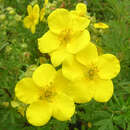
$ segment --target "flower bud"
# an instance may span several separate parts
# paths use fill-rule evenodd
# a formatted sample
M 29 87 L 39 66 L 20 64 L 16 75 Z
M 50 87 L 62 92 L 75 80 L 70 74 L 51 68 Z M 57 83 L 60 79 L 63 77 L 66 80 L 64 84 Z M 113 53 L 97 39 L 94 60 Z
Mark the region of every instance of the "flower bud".
M 6 17 L 6 15 L 5 14 L 1 14 L 0 16 L 0 20 L 4 20 Z
M 21 21 L 22 17 L 20 15 L 16 14 L 15 17 L 16 22 L 17 21 Z

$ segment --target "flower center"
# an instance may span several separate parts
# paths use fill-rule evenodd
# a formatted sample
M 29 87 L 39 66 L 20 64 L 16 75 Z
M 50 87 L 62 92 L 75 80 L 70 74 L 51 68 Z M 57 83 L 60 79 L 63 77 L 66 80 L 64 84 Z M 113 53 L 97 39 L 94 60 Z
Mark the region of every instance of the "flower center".
M 39 98 L 45 100 L 49 102 L 53 102 L 53 100 L 56 94 L 55 88 L 53 87 L 48 87 L 47 89 L 43 89 L 41 92 L 41 97 Z
M 53 92 L 50 90 L 46 90 L 44 93 L 45 98 L 47 98 L 47 99 L 52 97 L 53 96 Z
M 92 80 L 96 78 L 98 75 L 97 74 L 98 70 L 97 66 L 96 66 L 92 64 L 89 69 L 88 68 L 87 75 L 88 79 Z
M 29 18 L 32 24 L 34 23 L 35 19 L 34 15 L 30 15 L 30 17 Z
M 70 29 L 66 29 L 61 32 L 59 37 L 62 42 L 68 42 L 70 40 L 71 36 L 71 30 Z

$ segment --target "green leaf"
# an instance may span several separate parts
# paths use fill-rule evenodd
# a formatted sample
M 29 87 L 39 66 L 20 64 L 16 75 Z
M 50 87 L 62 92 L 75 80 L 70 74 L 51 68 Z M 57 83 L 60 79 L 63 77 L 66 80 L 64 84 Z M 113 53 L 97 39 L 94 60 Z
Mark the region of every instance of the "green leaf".
M 98 126 L 99 126 L 99 129 L 97 130 L 114 130 L 112 120 L 110 119 L 103 119 L 105 120 L 101 120 L 97 122 L 93 125 Z

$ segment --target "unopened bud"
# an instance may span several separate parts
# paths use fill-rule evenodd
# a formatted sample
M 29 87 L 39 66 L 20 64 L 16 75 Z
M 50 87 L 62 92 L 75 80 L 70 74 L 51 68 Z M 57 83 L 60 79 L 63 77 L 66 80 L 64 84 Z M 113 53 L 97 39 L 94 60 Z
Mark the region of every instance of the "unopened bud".
M 6 17 L 6 15 L 5 14 L 1 14 L 0 16 L 0 20 L 4 20 Z
M 16 14 L 15 17 L 16 22 L 17 21 L 21 21 L 22 17 L 20 15 Z

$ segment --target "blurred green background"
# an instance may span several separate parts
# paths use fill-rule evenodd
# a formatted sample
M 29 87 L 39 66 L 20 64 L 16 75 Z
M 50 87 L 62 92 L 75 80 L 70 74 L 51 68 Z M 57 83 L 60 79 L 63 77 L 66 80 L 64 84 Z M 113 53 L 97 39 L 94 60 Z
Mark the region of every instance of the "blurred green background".
M 94 101 L 84 104 L 76 104 L 76 112 L 70 121 L 65 122 L 61 122 L 57 120 L 53 119 L 46 125 L 41 127 L 35 127 L 31 125 L 27 122 L 26 117 L 22 115 L 26 106 L 20 102 L 17 101 L 14 94 L 14 87 L 18 80 L 25 76 L 30 76 L 33 70 L 41 63 L 45 63 L 50 62 L 47 55 L 40 54 L 37 47 L 37 38 L 41 37 L 48 29 L 47 22 L 45 21 L 37 25 L 36 33 L 33 34 L 23 26 L 23 19 L 27 14 L 26 8 L 28 4 L 32 4 L 38 3 L 41 8 L 42 8 L 44 1 L 42 0 L 0 0 L 0 130 L 130 130 L 130 42 L 129 35 L 130 37 L 129 20 L 130 2 L 127 0 L 75 0 L 49 0 L 50 4 L 45 17 L 54 9 L 59 7 L 63 7 L 69 9 L 74 9 L 78 2 L 83 2 L 87 4 L 88 13 L 91 17 L 91 23 L 89 27 L 89 31 L 91 32 L 91 40 L 105 53 L 111 53 L 117 56 L 120 61 L 121 65 L 121 71 L 119 75 L 113 80 L 114 84 L 114 94 L 110 101 L 106 103 L 99 103 Z M 105 30 L 98 30 L 93 27 L 94 22 L 103 22 L 109 25 L 109 29 Z

